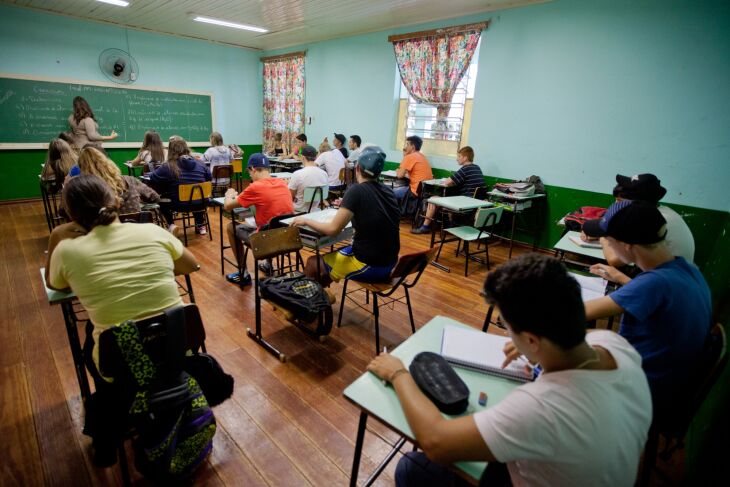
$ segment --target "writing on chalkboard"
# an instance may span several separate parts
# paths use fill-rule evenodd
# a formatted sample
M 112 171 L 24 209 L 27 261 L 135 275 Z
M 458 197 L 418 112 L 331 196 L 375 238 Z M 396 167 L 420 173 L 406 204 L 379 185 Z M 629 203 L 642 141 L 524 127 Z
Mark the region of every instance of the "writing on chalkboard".
M 75 96 L 82 96 L 88 101 L 94 112 L 101 134 L 116 130 L 119 134 L 118 142 L 141 142 L 145 131 L 152 129 L 159 131 L 163 140 L 172 135 L 179 135 L 190 141 L 206 141 L 212 129 L 212 101 L 209 95 L 178 93 L 99 86 L 59 82 L 0 77 L 0 144 L 47 142 L 61 131 L 68 130 L 68 117 L 72 110 L 72 101 Z

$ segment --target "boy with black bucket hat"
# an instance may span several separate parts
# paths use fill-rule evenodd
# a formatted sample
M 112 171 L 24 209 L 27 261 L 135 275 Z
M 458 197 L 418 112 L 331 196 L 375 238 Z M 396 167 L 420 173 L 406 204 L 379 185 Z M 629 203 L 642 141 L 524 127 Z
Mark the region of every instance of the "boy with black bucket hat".
M 331 282 L 347 278 L 363 282 L 382 282 L 388 280 L 392 269 L 397 261 L 400 248 L 399 237 L 399 225 L 400 213 L 396 199 L 391 189 L 378 182 L 378 177 L 384 166 L 385 154 L 379 147 L 372 146 L 364 148 L 355 167 L 355 173 L 358 184 L 352 185 L 346 192 L 342 200 L 340 207 L 332 220 L 325 223 L 312 220 L 304 216 L 295 219 L 292 225 L 309 227 L 322 234 L 337 236 L 351 220 L 355 231 L 352 245 L 326 255 L 322 259 L 318 265 L 315 257 L 309 258 L 305 271 L 308 276 L 317 279 L 324 286 L 328 286 Z M 320 275 L 316 274 L 320 268 Z
M 656 419 L 672 408 L 677 409 L 682 398 L 690 396 L 683 392 L 690 384 L 691 374 L 701 355 L 711 326 L 712 310 L 709 286 L 698 269 L 682 257 L 675 257 L 666 245 L 667 223 L 655 204 L 637 201 L 618 201 L 612 205 L 601 219 L 586 222 L 584 226 L 586 231 L 601 238 L 603 248 L 613 253 L 621 263 L 634 263 L 642 272 L 633 279 L 609 295 L 586 302 L 586 320 L 592 320 L 622 314 L 619 332 L 635 347 L 642 357 L 642 366 L 647 376 L 652 394 Z M 598 264 L 591 267 L 591 273 L 605 276 L 609 271 L 608 266 Z

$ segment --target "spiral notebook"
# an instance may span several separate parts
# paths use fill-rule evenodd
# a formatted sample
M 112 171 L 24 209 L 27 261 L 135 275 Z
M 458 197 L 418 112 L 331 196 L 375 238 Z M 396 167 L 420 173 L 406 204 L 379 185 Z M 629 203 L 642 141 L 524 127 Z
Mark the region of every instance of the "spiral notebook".
M 516 360 L 503 369 L 501 366 L 505 358 L 503 348 L 510 338 L 482 332 L 474 329 L 446 325 L 443 331 L 441 349 L 441 354 L 446 360 L 454 365 L 471 369 L 489 374 L 523 382 L 529 382 L 533 378 L 525 373 L 523 362 Z

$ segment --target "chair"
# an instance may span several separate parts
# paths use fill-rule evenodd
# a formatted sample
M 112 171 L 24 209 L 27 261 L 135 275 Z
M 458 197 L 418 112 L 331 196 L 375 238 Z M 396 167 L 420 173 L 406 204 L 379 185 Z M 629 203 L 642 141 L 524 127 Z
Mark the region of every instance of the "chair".
M 727 339 L 725 331 L 721 324 L 717 323 L 711 329 L 706 343 L 704 352 L 694 371 L 694 376 L 690 381 L 694 388 L 681 393 L 690 398 L 685 407 L 672 405 L 671 414 L 667 414 L 659 420 L 655 418 L 650 428 L 644 452 L 643 464 L 639 475 L 638 486 L 647 486 L 654 468 L 658 451 L 659 436 L 663 436 L 665 440 L 665 447 L 663 452 L 658 454 L 667 461 L 676 449 L 684 447 L 683 440 L 694 418 L 720 376 L 723 372 L 728 362 L 727 349 Z
M 411 329 L 415 334 L 415 326 L 410 298 L 409 289 L 415 286 L 419 280 L 424 270 L 432 259 L 436 249 L 432 248 L 425 250 L 400 256 L 390 275 L 390 281 L 381 283 L 367 283 L 354 281 L 360 287 L 348 293 L 347 289 L 350 279 L 344 280 L 337 326 L 340 327 L 346 298 L 349 298 L 361 308 L 369 312 L 369 310 L 352 299 L 349 294 L 364 290 L 366 294 L 366 304 L 368 304 L 369 295 L 372 294 L 372 312 L 375 323 L 375 341 L 376 355 L 380 353 L 379 320 L 379 307 L 397 302 L 403 302 L 404 297 L 408 309 Z M 405 291 L 403 296 L 396 298 L 390 298 L 400 286 Z M 383 298 L 383 302 L 378 305 L 378 297 Z
M 424 186 L 422 182 L 419 182 L 416 195 L 414 196 L 410 189 L 406 191 L 406 194 L 400 202 L 400 207 L 402 218 L 412 217 L 412 228 L 418 228 L 420 225 L 419 219 L 424 212 L 422 206 L 424 200 L 423 196 L 424 192 Z
M 188 350 L 195 353 L 201 350 L 206 353 L 205 341 L 206 335 L 198 307 L 193 303 L 168 309 L 163 313 L 134 322 L 142 338 L 145 353 L 150 357 L 159 371 L 160 383 L 156 384 L 156 391 L 175 391 L 180 385 L 185 356 Z M 114 377 L 118 387 L 129 386 L 123 379 L 127 366 L 124 358 L 117 345 L 110 328 L 99 335 L 99 372 L 106 377 Z M 125 486 L 132 485 L 125 451 L 124 442 L 135 434 L 134 428 L 125 421 L 124 428 L 127 432 L 120 440 L 117 448 L 122 480 Z
M 500 206 L 492 208 L 481 208 L 477 210 L 474 219 L 474 226 L 462 226 L 444 229 L 444 231 L 454 236 L 454 238 L 445 238 L 441 241 L 435 261 L 437 263 L 444 243 L 458 241 L 456 255 L 458 256 L 461 243 L 463 240 L 464 244 L 465 264 L 464 275 L 468 276 L 468 270 L 469 260 L 474 260 L 478 262 L 484 262 L 472 256 L 484 253 L 486 254 L 486 262 L 488 271 L 490 266 L 489 259 L 489 247 L 488 242 L 485 242 L 485 249 L 474 252 L 470 252 L 469 247 L 470 242 L 488 240 L 492 235 L 492 230 L 495 225 L 499 223 L 503 210 Z
M 242 185 L 243 175 L 243 163 L 241 158 L 237 158 L 232 160 L 231 164 L 233 173 L 232 179 L 236 181 L 236 188 L 239 193 Z
M 321 207 L 323 201 L 327 199 L 329 195 L 329 188 L 328 184 L 323 186 L 311 187 L 304 187 L 303 198 L 304 202 L 309 202 L 306 212 L 310 213 L 315 206 L 315 202 L 317 202 L 316 207 Z
M 333 196 L 337 198 L 341 198 L 343 196 L 347 186 L 345 182 L 347 168 L 343 166 L 340 170 L 338 175 L 339 185 L 335 186 L 329 186 L 329 193 Z
M 486 186 L 476 187 L 475 189 L 472 197 L 475 199 L 483 200 L 487 200 L 489 191 L 487 187 Z
M 228 188 L 232 177 L 234 173 L 234 169 L 232 164 L 223 164 L 214 166 L 212 172 L 212 196 L 223 196 Z
M 256 342 L 282 362 L 286 362 L 286 356 L 264 338 L 261 331 L 261 298 L 259 286 L 259 280 L 258 265 L 260 260 L 270 260 L 292 253 L 296 253 L 295 265 L 281 266 L 276 270 L 280 274 L 293 270 L 298 270 L 303 267 L 303 261 L 299 252 L 303 248 L 298 227 L 283 227 L 256 232 L 250 236 L 249 243 L 254 259 L 255 315 L 255 330 L 247 329 L 247 336 Z
M 191 227 L 195 228 L 195 222 L 191 222 L 195 215 L 200 215 L 203 220 L 203 224 L 207 229 L 208 237 L 212 240 L 211 228 L 207 212 L 207 205 L 212 193 L 212 184 L 209 180 L 205 182 L 179 185 L 178 190 L 178 198 L 181 206 L 175 206 L 173 220 L 181 221 L 183 228 L 184 243 L 187 247 L 187 229 Z

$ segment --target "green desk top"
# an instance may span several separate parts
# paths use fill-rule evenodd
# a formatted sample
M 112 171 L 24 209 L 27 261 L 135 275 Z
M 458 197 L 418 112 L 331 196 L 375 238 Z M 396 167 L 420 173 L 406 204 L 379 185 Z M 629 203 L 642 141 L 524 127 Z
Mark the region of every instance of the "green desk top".
M 505 193 L 498 191 L 493 190 L 487 193 L 488 195 L 514 201 L 520 201 L 543 198 L 547 195 L 544 194 L 535 194 L 526 196 L 522 196 L 511 194 Z
M 366 372 L 345 389 L 344 394 L 347 399 L 398 433 L 413 441 L 414 435 L 407 422 L 393 387 L 386 386 L 370 372 Z M 464 415 L 469 415 L 495 405 L 507 396 L 520 383 L 463 368 L 454 367 L 458 374 L 470 389 L 469 405 Z M 423 351 L 429 351 L 440 353 L 443 329 L 445 325 L 467 326 L 447 317 L 436 316 L 413 335 L 392 351 L 393 355 L 401 359 L 407 367 L 416 354 Z M 478 480 L 486 466 L 486 462 L 459 462 L 454 465 L 471 477 Z M 483 407 L 478 404 L 478 396 L 481 391 L 488 393 L 488 406 Z
M 602 249 L 589 248 L 580 246 L 571 241 L 569 237 L 580 238 L 580 233 L 575 231 L 569 231 L 555 244 L 554 249 L 559 250 L 597 259 L 601 261 L 605 261 Z
M 45 266 L 40 269 L 41 280 L 43 284 L 47 297 L 49 304 L 55 304 L 75 298 L 75 294 L 71 291 L 67 292 L 55 290 L 47 287 L 45 280 Z
M 441 207 L 454 211 L 462 211 L 494 206 L 493 202 L 486 201 L 464 196 L 447 196 L 445 197 L 432 197 L 428 199 L 428 202 Z

